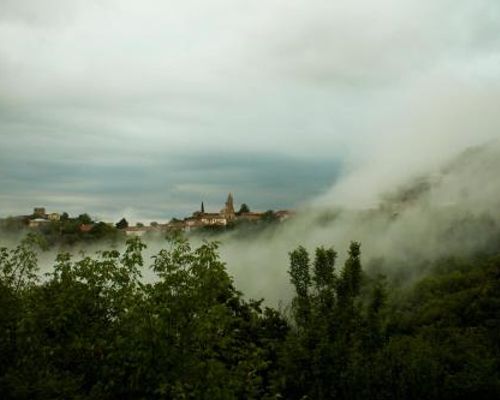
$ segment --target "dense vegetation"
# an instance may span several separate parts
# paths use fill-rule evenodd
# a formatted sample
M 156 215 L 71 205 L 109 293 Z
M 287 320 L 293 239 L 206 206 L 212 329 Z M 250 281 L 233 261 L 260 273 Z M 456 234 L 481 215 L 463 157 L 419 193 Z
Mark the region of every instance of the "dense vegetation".
M 185 240 L 176 240 L 154 257 L 150 266 L 157 278 L 148 284 L 141 277 L 144 244 L 137 239 L 128 240 L 125 252 L 111 250 L 78 259 L 60 253 L 50 274 L 39 278 L 34 236 L 28 236 L 16 249 L 0 249 L 0 397 L 6 399 L 331 399 L 441 399 L 500 398 L 500 255 L 484 255 L 469 259 L 448 259 L 435 263 L 426 277 L 409 287 L 395 286 L 381 276 L 370 276 L 362 270 L 359 243 L 352 243 L 345 264 L 336 268 L 337 253 L 331 248 L 317 248 L 313 257 L 301 246 L 290 253 L 289 274 L 296 293 L 290 309 L 285 313 L 263 306 L 261 301 L 245 300 L 235 287 L 217 253 L 217 245 L 209 242 L 194 250 Z
M 34 215 L 23 218 L 17 217 L 10 217 L 0 220 L 0 234 L 4 237 L 14 239 L 25 236 L 30 233 L 36 233 L 39 237 L 39 244 L 45 249 L 53 247 L 67 248 L 77 244 L 85 244 L 102 242 L 111 243 L 125 242 L 125 233 L 119 229 L 123 220 L 114 226 L 103 222 L 94 221 L 89 215 L 85 213 L 75 217 L 71 217 L 66 213 L 62 213 L 60 220 L 49 221 L 36 228 L 28 228 L 29 218 L 35 218 Z M 85 230 L 81 227 L 86 225 L 91 229 Z

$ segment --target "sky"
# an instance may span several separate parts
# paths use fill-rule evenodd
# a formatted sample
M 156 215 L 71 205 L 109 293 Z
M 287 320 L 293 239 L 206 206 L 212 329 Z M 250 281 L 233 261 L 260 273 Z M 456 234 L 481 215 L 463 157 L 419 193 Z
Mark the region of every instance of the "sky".
M 306 204 L 371 206 L 380 191 L 467 147 L 498 139 L 500 123 L 500 3 L 496 0 L 264 0 L 142 0 L 0 0 L 0 216 L 29 213 L 34 206 L 45 206 L 49 211 L 86 212 L 99 219 L 116 220 L 125 215 L 130 221 L 166 220 L 191 214 L 203 200 L 208 211 L 221 209 L 228 192 L 233 192 L 237 206 L 243 202 L 258 210 L 296 208 Z

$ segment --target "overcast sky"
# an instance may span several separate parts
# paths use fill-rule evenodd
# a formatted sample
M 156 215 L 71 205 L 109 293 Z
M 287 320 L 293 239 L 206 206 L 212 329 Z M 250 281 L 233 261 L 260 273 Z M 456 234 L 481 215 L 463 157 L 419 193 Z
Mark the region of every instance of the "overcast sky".
M 35 206 L 77 214 L 86 211 L 97 218 L 114 219 L 124 215 L 133 221 L 185 216 L 205 200 L 206 210 L 220 210 L 228 192 L 233 191 L 237 205 L 244 201 L 256 210 L 297 207 L 319 197 L 331 202 L 342 198 L 342 189 L 364 181 L 350 173 L 360 165 L 385 165 L 384 172 L 409 168 L 442 157 L 444 151 L 451 152 L 498 136 L 500 94 L 500 2 L 496 0 L 181 0 L 0 0 L 0 216 L 28 213 Z M 381 175 L 369 181 L 376 187 Z

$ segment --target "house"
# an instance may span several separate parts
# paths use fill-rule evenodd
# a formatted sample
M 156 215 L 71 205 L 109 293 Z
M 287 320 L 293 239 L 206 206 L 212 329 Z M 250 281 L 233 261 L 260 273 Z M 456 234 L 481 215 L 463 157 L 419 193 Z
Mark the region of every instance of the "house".
M 227 225 L 228 220 L 227 217 L 222 214 L 216 213 L 204 213 L 199 216 L 199 221 L 201 221 L 202 225 Z
M 262 212 L 245 212 L 238 215 L 235 213 L 234 206 L 234 201 L 232 193 L 229 193 L 224 207 L 217 213 L 205 212 L 204 204 L 202 201 L 200 210 L 193 212 L 192 216 L 186 218 L 182 221 L 177 220 L 173 220 L 167 224 L 167 230 L 189 230 L 197 228 L 210 226 L 219 227 L 223 227 L 228 225 L 234 221 L 259 221 L 267 214 Z M 294 213 L 287 210 L 280 210 L 273 214 L 280 221 L 287 219 Z
M 289 210 L 279 210 L 274 213 L 275 217 L 277 218 L 281 221 L 283 221 L 293 216 L 294 214 L 294 212 Z
M 37 219 L 42 219 L 56 222 L 60 220 L 60 214 L 53 212 L 55 213 L 47 213 L 45 208 L 43 207 L 35 207 L 33 213 L 31 217 L 32 220 Z
M 204 203 L 201 203 L 201 210 L 193 212 L 192 216 L 184 219 L 184 229 L 189 230 L 206 226 L 226 226 L 228 222 L 233 221 L 236 217 L 234 209 L 233 198 L 231 193 L 229 193 L 225 206 L 219 213 L 209 213 L 205 212 Z M 171 229 L 175 223 L 177 227 L 179 226 L 178 222 L 173 222 L 168 225 Z
M 239 214 L 236 218 L 238 219 L 236 220 L 253 221 L 258 221 L 263 217 L 264 213 L 260 212 L 246 212 Z
M 185 221 L 180 221 L 175 219 L 162 226 L 161 224 L 161 229 L 166 231 L 168 232 L 177 231 L 181 231 L 186 229 Z
M 95 224 L 81 224 L 79 227 L 80 232 L 85 233 L 87 233 L 91 231 L 94 225 Z
M 193 216 L 194 217 L 189 217 L 184 219 L 183 224 L 184 228 L 188 230 L 195 228 L 202 227 L 203 225 L 202 221 L 197 217 Z
M 35 207 L 34 209 L 33 216 L 36 218 L 41 218 L 45 219 L 47 218 L 46 209 L 43 207 Z
M 50 223 L 50 221 L 46 219 L 42 218 L 34 218 L 36 219 L 31 219 L 28 224 L 29 228 L 38 228 L 42 226 Z
M 146 233 L 151 230 L 150 227 L 142 226 L 136 226 L 132 227 L 128 227 L 123 229 L 123 230 L 127 236 L 137 236 L 141 237 L 142 236 Z
M 54 221 L 56 222 L 60 220 L 60 214 L 56 213 L 49 213 L 51 214 L 47 214 L 49 215 L 47 216 L 50 221 Z

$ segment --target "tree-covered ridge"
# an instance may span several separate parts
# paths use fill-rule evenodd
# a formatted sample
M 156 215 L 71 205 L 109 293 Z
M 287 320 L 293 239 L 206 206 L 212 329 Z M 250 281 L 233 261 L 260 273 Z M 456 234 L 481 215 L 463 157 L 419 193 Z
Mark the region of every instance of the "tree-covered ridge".
M 314 261 L 310 262 L 307 252 L 301 247 L 291 253 L 291 275 L 296 291 L 293 307 L 295 325 L 286 339 L 283 361 L 286 383 L 283 387 L 285 398 L 298 399 L 305 395 L 312 399 L 342 398 L 347 399 L 447 399 L 496 398 L 500 393 L 500 257 L 479 257 L 473 260 L 443 259 L 432 267 L 431 274 L 408 289 L 388 285 L 384 277 L 370 277 L 362 272 L 360 261 L 360 248 L 358 243 L 351 243 L 348 260 L 337 274 L 334 269 L 336 254 L 333 249 L 317 248 Z
M 274 310 L 261 308 L 261 302 L 244 301 L 236 290 L 216 252 L 216 244 L 205 244 L 193 250 L 187 242 L 179 241 L 155 256 L 151 266 L 158 279 L 149 285 L 140 281 L 140 268 L 144 262 L 141 253 L 144 246 L 138 239 L 130 239 L 124 254 L 115 250 L 101 252 L 96 256 L 74 261 L 68 253 L 59 255 L 53 272 L 40 283 L 36 278 L 36 255 L 26 241 L 15 250 L 1 249 L 1 300 L 2 307 L 1 338 L 2 359 L 0 369 L 2 398 L 231 398 L 261 398 L 269 383 L 278 341 L 286 335 L 287 325 Z
M 41 246 L 46 249 L 53 247 L 66 248 L 79 244 L 87 244 L 103 242 L 113 244 L 125 242 L 126 236 L 124 232 L 120 230 L 124 223 L 128 226 L 127 222 L 123 219 L 116 225 L 95 221 L 86 213 L 81 214 L 76 217 L 71 217 L 64 211 L 58 219 L 53 220 L 45 219 L 43 224 L 32 227 L 29 226 L 30 219 L 37 218 L 35 214 L 29 216 L 11 217 L 0 219 L 0 233 L 2 237 L 14 239 L 30 235 L 36 234 Z
M 262 306 L 262 301 L 245 300 L 235 287 L 218 255 L 216 243 L 205 243 L 194 250 L 186 240 L 176 239 L 152 258 L 149 267 L 157 278 L 148 284 L 140 275 L 145 263 L 142 255 L 145 245 L 138 239 L 129 239 L 125 251 L 110 250 L 76 259 L 66 253 L 59 255 L 51 273 L 41 277 L 37 271 L 36 237 L 29 236 L 16 249 L 0 249 L 0 398 L 17 399 L 76 398 L 81 399 L 279 399 L 445 399 L 498 398 L 500 391 L 500 256 L 482 256 L 467 260 L 446 259 L 436 263 L 428 276 L 409 287 L 398 286 L 381 276 L 372 276 L 363 271 L 360 243 L 352 242 L 344 265 L 336 266 L 337 252 L 332 248 L 317 248 L 313 256 L 301 246 L 290 253 L 289 275 L 296 292 L 288 313 Z

